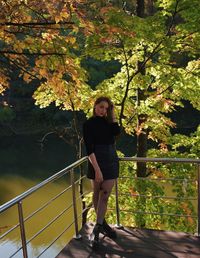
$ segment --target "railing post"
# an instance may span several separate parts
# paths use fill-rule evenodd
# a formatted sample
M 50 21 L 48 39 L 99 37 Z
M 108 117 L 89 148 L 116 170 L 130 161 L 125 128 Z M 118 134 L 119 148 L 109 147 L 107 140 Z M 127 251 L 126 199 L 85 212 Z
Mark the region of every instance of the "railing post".
M 117 228 L 121 228 L 122 226 L 120 223 L 120 212 L 119 207 L 118 192 L 118 179 L 116 179 L 115 182 L 115 190 L 116 204 L 116 214 L 117 222 L 116 226 Z
M 80 239 L 81 237 L 81 235 L 77 232 L 79 232 L 78 227 L 78 219 L 77 212 L 76 197 L 76 191 L 75 187 L 74 174 L 74 169 L 72 169 L 70 170 L 70 174 L 72 189 L 72 196 L 73 206 L 74 216 L 75 230 L 75 234 L 74 238 L 76 239 Z
M 198 238 L 200 235 L 200 164 L 197 164 L 198 172 L 198 215 L 197 213 L 198 217 Z
M 18 204 L 18 208 L 19 220 L 20 228 L 21 238 L 22 244 L 23 254 L 23 258 L 28 258 L 27 250 L 26 239 L 25 230 L 24 223 L 23 212 L 22 205 L 22 201 L 19 201 Z

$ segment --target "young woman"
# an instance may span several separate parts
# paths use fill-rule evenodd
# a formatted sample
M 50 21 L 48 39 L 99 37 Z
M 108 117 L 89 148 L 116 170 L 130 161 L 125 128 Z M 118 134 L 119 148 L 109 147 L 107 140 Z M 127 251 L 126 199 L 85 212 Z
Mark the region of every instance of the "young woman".
M 114 110 L 114 106 L 109 98 L 105 97 L 99 97 L 94 104 L 93 112 L 93 116 L 86 121 L 83 126 L 83 136 L 89 161 L 88 166 L 88 172 L 87 177 L 91 179 L 93 192 L 93 203 L 96 213 L 96 224 L 93 230 L 91 239 L 92 243 L 92 247 L 95 248 L 98 246 L 99 238 L 99 234 L 102 233 L 106 235 L 111 238 L 116 238 L 116 232 L 106 223 L 105 216 L 107 208 L 107 202 L 115 182 L 115 180 L 119 174 L 119 165 L 118 158 L 116 153 L 115 144 L 115 136 L 119 135 L 120 131 L 120 127 L 116 121 Z

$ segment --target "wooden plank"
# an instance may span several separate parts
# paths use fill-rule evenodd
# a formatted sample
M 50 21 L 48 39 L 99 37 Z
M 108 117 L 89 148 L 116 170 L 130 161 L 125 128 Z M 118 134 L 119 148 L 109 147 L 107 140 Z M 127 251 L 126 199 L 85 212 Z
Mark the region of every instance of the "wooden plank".
M 94 225 L 91 223 L 87 223 L 82 229 L 79 233 L 83 236 L 81 240 L 72 239 L 66 246 L 58 255 L 56 258 L 74 258 L 72 257 L 81 258 L 100 258 L 104 257 L 109 258 L 175 258 L 195 258 L 200 257 L 200 238 L 190 235 L 186 233 L 179 232 L 163 231 L 143 229 L 131 228 L 126 227 L 121 229 L 116 229 L 117 235 L 118 235 L 117 239 L 113 240 L 100 234 L 100 248 L 96 251 L 92 250 L 89 240 L 89 234 L 91 234 Z

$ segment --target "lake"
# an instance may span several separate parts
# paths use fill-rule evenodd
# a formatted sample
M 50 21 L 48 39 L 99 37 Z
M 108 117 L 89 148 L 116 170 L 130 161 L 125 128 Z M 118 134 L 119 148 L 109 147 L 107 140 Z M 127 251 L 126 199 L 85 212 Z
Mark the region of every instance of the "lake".
M 0 205 L 10 200 L 42 181 L 76 161 L 76 155 L 74 146 L 66 144 L 62 139 L 52 134 L 47 137 L 43 145 L 41 145 L 41 140 L 44 135 L 26 135 L 8 136 L 0 137 Z M 50 244 L 51 239 L 64 229 L 67 223 L 73 219 L 72 210 L 68 210 L 70 211 L 64 215 L 46 231 L 32 241 L 28 246 L 29 258 L 37 256 L 43 249 Z M 40 218 L 36 216 L 26 223 L 26 233 L 28 239 L 44 226 L 46 223 L 71 202 L 71 192 L 61 198 L 56 204 L 57 209 L 50 207 L 44 210 L 44 214 L 40 214 Z M 25 210 L 25 215 L 37 208 L 36 206 L 43 203 L 49 199 L 51 195 L 62 191 L 69 183 L 69 178 L 56 182 L 41 189 L 38 193 L 33 195 L 24 202 Z M 15 231 L 9 237 L 2 239 L 0 243 L 1 255 L 6 258 L 19 246 L 19 232 Z M 16 208 L 8 211 L 0 215 L 0 233 L 2 234 L 18 223 L 18 217 Z M 70 230 L 61 237 L 44 256 L 40 256 L 45 258 L 54 257 L 71 238 L 74 234 L 74 228 L 70 228 Z M 127 137 L 120 140 L 119 145 L 124 146 L 123 152 L 127 155 L 131 155 L 131 149 L 135 150 L 135 139 L 132 137 Z M 23 254 L 19 254 L 16 258 L 21 258 Z M 86 187 L 90 188 L 88 182 Z
M 75 155 L 75 151 L 72 146 L 67 145 L 63 140 L 53 135 L 50 136 L 42 147 L 40 141 L 43 135 L 36 135 L 34 136 L 22 136 L 4 137 L 0 139 L 0 205 L 22 193 L 38 183 L 59 171 L 76 160 Z M 26 230 L 27 240 L 35 234 L 66 207 L 72 202 L 71 192 L 67 192 L 62 197 L 55 201 L 41 212 L 26 222 Z M 70 209 L 46 230 L 32 241 L 28 246 L 29 257 L 35 257 L 51 243 L 52 239 L 58 235 L 73 219 L 72 209 Z M 46 202 L 57 193 L 61 192 L 69 183 L 69 177 L 65 176 L 62 180 L 57 181 L 44 187 L 36 193 L 27 198 L 23 203 L 24 209 L 24 217 L 25 217 Z M 14 230 L 9 236 L 2 239 L 0 243 L 1 257 L 6 258 L 10 256 L 16 248 L 20 246 L 19 240 L 20 236 L 18 230 Z M 18 223 L 17 209 L 14 207 L 0 215 L 0 233 L 2 234 Z M 62 236 L 42 257 L 54 257 L 61 249 L 72 237 L 75 232 L 73 227 Z M 22 254 L 20 253 L 14 257 L 21 258 Z

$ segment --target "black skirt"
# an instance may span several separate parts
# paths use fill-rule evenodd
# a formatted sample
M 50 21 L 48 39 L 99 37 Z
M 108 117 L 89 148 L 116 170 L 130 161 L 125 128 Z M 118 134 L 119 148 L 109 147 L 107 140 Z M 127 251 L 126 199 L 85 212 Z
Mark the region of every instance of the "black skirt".
M 119 162 L 115 147 L 115 145 L 95 145 L 95 148 L 94 153 L 96 157 L 97 162 L 100 168 L 103 175 L 103 179 L 105 180 L 114 179 L 118 178 L 119 174 Z M 95 179 L 95 172 L 93 167 L 89 160 L 88 162 L 88 170 L 87 177 L 90 179 Z

